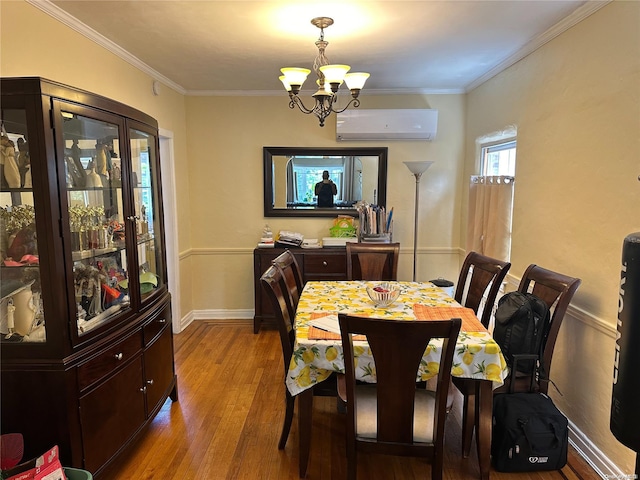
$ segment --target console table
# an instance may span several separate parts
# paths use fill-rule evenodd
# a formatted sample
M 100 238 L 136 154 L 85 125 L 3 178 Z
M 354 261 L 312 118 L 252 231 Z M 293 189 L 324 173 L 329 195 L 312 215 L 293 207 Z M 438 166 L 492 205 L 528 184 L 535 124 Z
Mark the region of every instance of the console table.
M 301 270 L 303 281 L 340 280 L 346 280 L 346 247 L 323 247 L 325 248 L 313 249 L 293 248 L 289 249 L 294 255 Z M 260 283 L 260 277 L 269 267 L 274 259 L 286 250 L 282 248 L 255 248 L 254 253 L 254 295 L 255 303 L 254 326 L 254 334 L 259 332 L 261 323 L 265 321 L 275 324 L 275 320 L 271 303 Z

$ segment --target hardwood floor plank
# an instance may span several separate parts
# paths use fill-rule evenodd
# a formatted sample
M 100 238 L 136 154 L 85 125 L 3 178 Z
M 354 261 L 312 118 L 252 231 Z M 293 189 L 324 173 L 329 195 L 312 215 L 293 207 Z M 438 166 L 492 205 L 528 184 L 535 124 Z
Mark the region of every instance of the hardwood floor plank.
M 297 409 L 285 450 L 277 449 L 284 413 L 284 378 L 281 349 L 277 330 L 263 328 L 258 335 L 253 334 L 251 325 L 218 324 L 199 320 L 188 327 L 186 331 L 174 337 L 174 343 L 180 402 L 173 403 L 169 400 L 137 442 L 116 463 L 97 480 L 145 480 L 150 479 L 210 480 L 227 479 L 298 480 L 298 450 Z M 344 415 L 337 412 L 335 397 L 315 397 L 311 453 L 307 479 L 344 479 L 346 474 Z M 430 478 L 430 465 L 423 459 L 359 454 L 357 476 L 361 479 L 397 479 L 406 480 Z M 479 469 L 475 450 L 467 460 L 461 457 L 461 395 L 456 395 L 453 411 L 447 418 L 443 479 L 458 480 L 479 478 Z M 571 448 L 568 466 L 561 471 L 512 474 L 491 471 L 491 480 L 598 480 L 598 476 Z

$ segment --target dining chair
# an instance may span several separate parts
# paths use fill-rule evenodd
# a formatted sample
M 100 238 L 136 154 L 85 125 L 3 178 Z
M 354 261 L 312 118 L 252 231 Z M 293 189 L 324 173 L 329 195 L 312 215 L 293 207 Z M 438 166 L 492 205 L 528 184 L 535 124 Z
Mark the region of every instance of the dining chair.
M 504 279 L 511 266 L 510 262 L 503 261 L 475 252 L 470 252 L 466 257 L 463 263 L 454 295 L 454 299 L 464 307 L 470 308 L 479 314 L 481 305 L 484 299 L 484 307 L 482 308 L 481 323 L 488 329 L 497 295 Z M 463 447 L 463 457 L 469 456 L 475 420 L 476 381 L 471 379 L 452 377 L 452 383 L 463 395 L 462 443 Z
M 532 263 L 526 270 L 519 284 L 518 291 L 532 293 L 540 298 L 550 307 L 550 323 L 548 329 L 543 338 L 542 358 L 540 362 L 542 372 L 535 371 L 531 374 L 518 372 L 510 374 L 505 380 L 503 385 L 493 391 L 494 395 L 509 392 L 526 392 L 533 391 L 547 394 L 552 356 L 559 330 L 568 307 L 576 291 L 581 283 L 580 279 L 572 277 L 549 270 Z M 470 451 L 472 434 L 475 418 L 475 402 L 465 402 L 467 414 L 463 416 L 463 456 L 467 457 Z
M 532 293 L 541 299 L 550 307 L 550 323 L 543 337 L 542 358 L 538 360 L 540 365 L 537 374 L 534 372 L 533 379 L 531 374 L 517 372 L 515 376 L 511 375 L 505 380 L 505 384 L 494 391 L 494 393 L 536 391 L 547 394 L 550 380 L 550 372 L 554 348 L 561 325 L 569 305 L 574 295 L 581 283 L 581 279 L 572 277 L 549 270 L 532 263 L 526 270 L 519 284 L 518 291 Z
M 442 479 L 444 433 L 446 416 L 445 409 L 455 346 L 461 323 L 460 319 L 425 321 L 411 321 L 368 318 L 339 314 L 339 319 L 346 371 L 347 422 L 346 429 L 347 473 L 349 479 L 355 480 L 357 471 L 357 452 L 379 453 L 394 455 L 427 457 L 431 462 L 431 479 Z M 416 380 L 420 363 L 430 340 L 443 339 L 435 392 L 417 387 Z M 356 363 L 352 334 L 365 335 L 375 362 L 376 383 L 369 384 L 356 383 L 355 373 Z
M 347 269 L 347 280 L 384 280 L 393 281 L 397 280 L 397 274 L 400 244 L 398 243 L 362 243 L 348 242 L 346 245 Z
M 286 250 L 270 262 L 281 270 L 284 282 L 288 296 L 285 296 L 291 319 L 295 318 L 295 314 L 298 302 L 304 286 L 301 270 L 294 255 L 288 250 Z
M 277 266 L 271 265 L 261 276 L 261 283 L 272 303 L 274 314 L 279 332 L 283 356 L 284 373 L 285 377 L 289 368 L 295 341 L 294 318 L 290 313 L 287 303 L 285 291 L 286 287 L 282 272 Z M 293 419 L 295 400 L 285 385 L 285 416 L 277 449 L 284 449 L 287 441 Z M 319 396 L 337 396 L 336 374 L 331 376 L 313 387 L 313 394 Z

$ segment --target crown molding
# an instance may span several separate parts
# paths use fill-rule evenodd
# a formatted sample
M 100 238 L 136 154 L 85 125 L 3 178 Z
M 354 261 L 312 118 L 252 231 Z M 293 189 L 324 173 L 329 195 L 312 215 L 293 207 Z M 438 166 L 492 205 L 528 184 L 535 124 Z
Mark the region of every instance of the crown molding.
M 226 97 L 245 96 L 263 96 L 261 97 L 271 96 L 286 97 L 286 92 L 282 89 L 276 90 L 189 90 L 185 91 L 185 95 L 190 96 L 222 96 Z M 465 89 L 365 89 L 362 97 L 380 95 L 430 95 L 453 94 L 462 94 L 466 93 Z M 310 96 L 316 91 L 308 90 L 304 90 L 299 93 L 300 97 Z M 348 91 L 344 96 L 348 96 Z
M 124 49 L 55 5 L 48 0 L 24 0 L 28 3 L 54 18 L 122 59 L 131 65 L 179 93 L 183 95 L 187 92 L 185 89 L 173 81 L 158 72 Z
M 471 91 L 482 84 L 535 51 L 564 32 L 605 6 L 613 0 L 591 0 L 579 7 L 569 15 L 546 31 L 529 42 L 523 47 L 513 54 L 505 59 L 490 70 L 469 84 L 465 89 L 467 93 Z

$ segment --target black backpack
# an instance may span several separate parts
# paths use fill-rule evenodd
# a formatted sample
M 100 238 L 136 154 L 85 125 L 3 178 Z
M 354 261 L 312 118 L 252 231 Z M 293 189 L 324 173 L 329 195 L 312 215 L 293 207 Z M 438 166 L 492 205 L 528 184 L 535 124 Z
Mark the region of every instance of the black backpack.
M 542 351 L 550 325 L 550 315 L 548 305 L 534 294 L 515 291 L 506 294 L 499 299 L 495 317 L 495 323 L 493 337 L 500 347 L 509 367 L 514 369 L 514 354 L 535 355 L 541 364 L 539 373 L 542 377 L 544 373 L 541 363 L 542 359 Z M 515 367 L 517 371 L 528 374 L 534 374 L 539 363 L 532 357 L 526 360 L 519 360 Z

